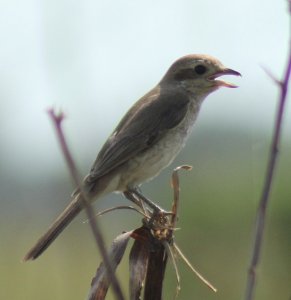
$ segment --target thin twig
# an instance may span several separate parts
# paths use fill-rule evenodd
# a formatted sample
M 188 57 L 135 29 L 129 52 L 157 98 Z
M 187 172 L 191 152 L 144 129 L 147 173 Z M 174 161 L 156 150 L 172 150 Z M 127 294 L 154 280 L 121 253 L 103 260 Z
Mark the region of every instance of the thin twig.
M 190 171 L 191 169 L 192 171 L 192 166 L 187 165 L 183 165 L 174 169 L 173 173 L 172 174 L 171 181 L 172 187 L 174 191 L 174 199 L 172 207 L 172 213 L 171 224 L 173 228 L 175 228 L 178 216 L 178 211 L 180 195 L 180 187 L 179 180 L 178 171 L 182 169 Z
M 272 75 L 271 77 L 277 85 L 279 83 L 280 90 L 280 94 L 277 113 L 276 118 L 274 131 L 272 140 L 265 180 L 259 204 L 255 224 L 255 232 L 252 256 L 248 272 L 245 300 L 252 300 L 254 297 L 254 290 L 256 278 L 256 269 L 260 258 L 262 245 L 263 236 L 265 228 L 266 212 L 269 201 L 269 198 L 275 169 L 279 150 L 279 146 L 282 128 L 282 124 L 284 112 L 285 105 L 287 97 L 289 78 L 290 80 L 291 64 L 291 46 L 286 70 L 282 81 L 275 80 Z M 291 1 L 289 0 L 291 6 Z
M 264 65 L 261 65 L 261 67 L 265 72 L 273 81 L 274 83 L 280 87 L 282 83 L 281 82 L 281 81 L 277 79 L 275 75 L 270 71 L 272 70 L 268 70 L 270 69 Z
M 99 217 L 104 215 L 110 212 L 112 212 L 116 210 L 121 210 L 123 209 L 128 210 L 132 210 L 140 214 L 145 217 L 147 217 L 143 212 L 136 208 L 132 206 L 114 206 L 116 207 L 112 207 L 99 212 L 96 215 L 95 213 L 95 217 Z M 88 219 L 83 222 L 84 223 L 88 223 L 89 221 Z
M 53 109 L 49 109 L 48 112 L 54 124 L 60 144 L 62 150 L 75 185 L 79 188 L 82 196 L 81 198 L 83 202 L 84 208 L 88 217 L 91 228 L 102 258 L 107 271 L 107 274 L 110 279 L 116 299 L 121 300 L 125 299 L 121 290 L 121 288 L 113 270 L 112 265 L 107 253 L 105 246 L 104 240 L 99 226 L 97 226 L 97 221 L 94 216 L 94 212 L 92 208 L 90 203 L 86 197 L 86 194 L 82 190 L 82 186 L 79 174 L 66 142 L 66 140 L 62 130 L 62 122 L 64 119 L 64 114 L 61 112 L 57 115 Z
M 174 299 L 177 299 L 179 293 L 181 289 L 180 280 L 180 276 L 178 268 L 176 261 L 175 256 L 169 243 L 164 241 L 163 244 L 166 250 L 168 255 L 171 259 L 172 263 L 173 264 L 176 276 L 176 280 L 177 284 L 176 289 L 176 294 Z
M 173 252 L 177 253 L 182 259 L 186 264 L 202 282 L 215 292 L 218 290 L 197 271 L 191 264 L 179 248 L 173 240 L 172 243 L 165 242 L 163 243 L 165 248 L 170 255 L 176 272 L 177 285 L 176 298 L 180 290 L 180 278 L 176 261 L 175 257 Z M 180 191 L 179 176 L 178 172 L 182 169 L 191 171 L 192 167 L 188 165 L 183 165 L 174 169 L 172 174 L 171 181 L 172 187 L 174 191 L 174 199 L 172 207 L 172 214 L 170 223 L 172 228 L 174 228 L 176 224 L 178 215 L 178 210 L 180 198 Z M 171 233 L 173 234 L 173 230 Z
M 194 268 L 185 256 L 177 245 L 178 244 L 173 243 L 173 246 L 175 250 L 176 250 L 178 254 L 186 264 L 200 280 L 208 287 L 212 290 L 212 291 L 217 292 L 217 289 L 205 278 Z

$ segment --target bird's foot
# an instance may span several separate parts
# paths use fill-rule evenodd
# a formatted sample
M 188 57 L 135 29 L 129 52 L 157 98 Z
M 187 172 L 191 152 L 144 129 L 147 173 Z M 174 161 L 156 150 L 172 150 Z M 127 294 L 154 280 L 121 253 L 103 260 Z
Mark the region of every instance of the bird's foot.
M 167 215 L 171 215 L 174 213 L 166 211 L 151 200 L 144 196 L 141 192 L 140 188 L 129 188 L 124 194 L 129 200 L 140 206 L 145 204 L 146 205 L 150 208 L 150 211 L 147 207 L 147 209 L 143 206 L 146 210 L 150 212 L 150 215 L 155 215 L 160 214 Z

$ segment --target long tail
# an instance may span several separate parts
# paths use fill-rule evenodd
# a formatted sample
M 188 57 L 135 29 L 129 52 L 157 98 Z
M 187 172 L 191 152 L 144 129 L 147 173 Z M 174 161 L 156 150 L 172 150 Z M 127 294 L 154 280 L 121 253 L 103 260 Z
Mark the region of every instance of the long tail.
M 33 260 L 35 259 L 43 253 L 58 236 L 75 217 L 79 214 L 83 207 L 82 204 L 82 200 L 79 194 L 77 194 L 70 204 L 66 208 L 50 227 L 46 233 L 42 236 L 40 238 L 34 246 L 28 252 L 23 259 L 24 261 Z

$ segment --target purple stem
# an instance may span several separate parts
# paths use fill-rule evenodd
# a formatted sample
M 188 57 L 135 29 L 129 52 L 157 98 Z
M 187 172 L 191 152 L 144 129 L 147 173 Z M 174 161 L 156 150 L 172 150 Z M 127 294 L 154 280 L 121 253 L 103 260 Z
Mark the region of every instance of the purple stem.
M 112 284 L 112 287 L 117 300 L 124 300 L 124 297 L 114 271 L 112 267 L 112 264 L 108 256 L 105 246 L 104 239 L 99 226 L 98 227 L 94 212 L 90 203 L 86 198 L 84 193 L 82 191 L 82 186 L 78 172 L 73 159 L 70 152 L 63 133 L 61 126 L 65 116 L 62 112 L 57 115 L 53 109 L 49 109 L 48 112 L 55 126 L 57 133 L 58 138 L 69 169 L 75 185 L 80 188 L 82 196 L 83 203 L 91 228 L 102 258 L 107 271 L 107 275 Z
M 282 81 L 279 81 L 280 95 L 277 114 L 270 152 L 269 157 L 268 165 L 266 173 L 265 180 L 260 201 L 256 218 L 255 229 L 255 233 L 252 257 L 250 265 L 248 272 L 246 295 L 245 299 L 250 300 L 254 299 L 254 290 L 256 278 L 256 270 L 260 257 L 264 232 L 265 228 L 266 212 L 269 201 L 269 198 L 275 169 L 278 155 L 279 151 L 279 146 L 282 128 L 282 123 L 285 105 L 287 97 L 289 78 L 290 80 L 291 66 L 291 47 L 290 50 L 286 71 Z

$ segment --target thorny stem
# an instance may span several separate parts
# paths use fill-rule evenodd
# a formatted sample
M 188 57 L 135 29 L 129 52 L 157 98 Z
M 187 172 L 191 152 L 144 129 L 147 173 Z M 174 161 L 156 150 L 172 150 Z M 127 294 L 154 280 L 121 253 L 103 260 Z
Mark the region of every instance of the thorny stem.
M 107 253 L 105 246 L 104 239 L 101 232 L 100 228 L 97 224 L 97 220 L 95 218 L 94 212 L 92 208 L 90 203 L 86 197 L 85 193 L 82 190 L 82 186 L 79 174 L 66 142 L 61 126 L 64 119 L 64 114 L 61 112 L 57 115 L 53 109 L 49 109 L 48 112 L 54 124 L 60 144 L 62 150 L 75 185 L 80 189 L 82 197 L 81 198 L 83 202 L 84 208 L 88 217 L 91 228 L 102 258 L 107 271 L 107 275 L 111 281 L 113 289 L 116 299 L 121 300 L 125 299 L 121 290 L 119 283 L 113 270 L 112 265 Z
M 260 257 L 262 245 L 263 236 L 265 228 L 266 210 L 268 205 L 271 188 L 279 150 L 279 144 L 281 135 L 282 127 L 282 123 L 285 105 L 287 97 L 289 78 L 290 80 L 291 66 L 291 46 L 289 52 L 289 56 L 286 70 L 282 81 L 275 80 L 275 83 L 279 83 L 280 91 L 280 95 L 273 136 L 271 146 L 265 180 L 260 200 L 257 214 L 255 224 L 255 233 L 253 249 L 251 261 L 248 272 L 245 300 L 252 300 L 254 297 L 254 290 L 256 278 L 256 270 Z M 289 0 L 290 10 L 291 15 L 291 1 Z M 273 81 L 275 79 L 272 77 Z

